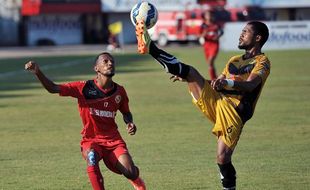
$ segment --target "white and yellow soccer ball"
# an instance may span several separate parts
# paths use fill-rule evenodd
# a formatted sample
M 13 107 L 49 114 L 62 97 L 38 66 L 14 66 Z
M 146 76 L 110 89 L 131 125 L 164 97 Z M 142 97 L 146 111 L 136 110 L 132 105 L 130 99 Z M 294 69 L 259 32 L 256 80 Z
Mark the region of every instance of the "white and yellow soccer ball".
M 147 28 L 148 29 L 152 28 L 156 23 L 158 19 L 158 12 L 155 6 L 152 4 L 146 1 L 142 1 L 134 5 L 130 13 L 130 17 L 133 24 L 136 25 L 137 21 L 143 19 Z

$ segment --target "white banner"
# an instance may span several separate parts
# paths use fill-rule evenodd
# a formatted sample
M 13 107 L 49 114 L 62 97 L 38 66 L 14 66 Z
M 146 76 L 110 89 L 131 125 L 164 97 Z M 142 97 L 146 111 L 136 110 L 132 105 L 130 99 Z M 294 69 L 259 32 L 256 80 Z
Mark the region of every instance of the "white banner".
M 310 6 L 310 0 L 268 0 L 227 0 L 227 7 L 235 7 L 254 6 L 259 6 L 265 8 L 284 8 L 301 7 L 301 8 Z
M 288 21 L 286 22 L 265 22 L 269 29 L 269 38 L 265 45 L 264 44 L 263 50 L 270 50 L 293 49 L 310 49 L 310 21 L 294 21 L 290 22 Z M 247 23 L 236 22 L 238 23 L 226 23 L 224 29 L 224 35 L 221 37 L 220 42 L 221 49 L 227 51 L 233 50 L 237 50 L 238 48 L 239 37 L 243 28 Z
M 137 3 L 143 1 L 141 0 L 101 0 L 102 8 L 102 12 L 130 12 L 131 8 Z M 152 3 L 159 11 L 168 10 L 170 11 L 175 10 L 184 10 L 186 6 L 193 5 L 197 5 L 196 0 L 148 0 L 148 2 Z
M 48 40 L 52 42 L 56 45 L 73 44 L 82 44 L 82 33 L 81 22 L 78 15 L 40 15 L 38 16 L 29 17 L 28 24 L 27 22 L 28 34 L 27 38 L 28 40 L 28 45 L 37 45 L 38 42 L 43 40 L 47 41 Z

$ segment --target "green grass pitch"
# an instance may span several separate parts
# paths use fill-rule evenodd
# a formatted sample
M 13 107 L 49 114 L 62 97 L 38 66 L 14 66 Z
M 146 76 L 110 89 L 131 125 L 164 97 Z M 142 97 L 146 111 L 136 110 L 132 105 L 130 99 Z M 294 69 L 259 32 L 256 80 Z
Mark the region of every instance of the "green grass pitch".
M 119 113 L 117 119 L 120 130 L 127 143 L 130 152 L 143 177 L 149 190 L 193 190 L 220 189 L 219 175 L 215 159 L 216 153 L 216 139 L 211 133 L 212 124 L 193 106 L 185 83 L 173 83 L 169 81 L 169 75 L 149 56 L 144 56 L 133 53 L 115 54 L 117 75 L 113 79 L 125 87 L 129 96 L 131 109 L 139 132 L 134 136 L 126 135 L 125 126 Z M 86 164 L 81 156 L 79 147 L 81 124 L 75 99 L 61 97 L 47 93 L 30 73 L 23 71 L 24 63 L 31 58 L 21 58 L 17 59 L 0 59 L 0 190 L 87 190 L 91 189 L 86 172 Z M 271 73 L 262 92 L 253 117 L 246 125 L 233 157 L 233 162 L 237 171 L 237 184 L 239 190 L 301 190 L 310 189 L 310 101 L 309 50 L 289 50 L 285 51 L 265 51 L 272 64 Z M 90 79 L 95 76 L 92 67 L 95 55 L 79 56 L 34 57 L 48 77 L 57 82 L 61 82 Z M 201 47 L 170 47 L 166 49 L 184 62 L 193 65 L 200 70 L 203 75 L 207 76 L 207 68 Z M 101 161 L 101 170 L 104 176 L 106 190 L 128 190 L 133 189 L 126 179 L 107 170 Z M 216 62 L 217 72 L 222 71 L 225 63 L 232 56 L 243 52 L 220 52 Z

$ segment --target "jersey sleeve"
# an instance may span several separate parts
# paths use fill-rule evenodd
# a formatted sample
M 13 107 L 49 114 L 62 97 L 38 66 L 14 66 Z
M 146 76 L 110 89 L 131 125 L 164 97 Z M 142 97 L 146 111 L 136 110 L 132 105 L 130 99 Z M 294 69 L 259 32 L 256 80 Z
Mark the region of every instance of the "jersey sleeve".
M 270 70 L 270 64 L 269 60 L 265 57 L 261 59 L 257 61 L 257 63 L 253 69 L 251 73 L 253 73 L 259 76 L 260 76 L 264 83 L 265 80 L 266 82 L 267 77 L 269 76 Z
M 122 100 L 121 100 L 119 109 L 121 113 L 126 113 L 130 112 L 129 105 L 129 99 L 126 92 L 124 88 L 122 86 L 121 91 Z
M 230 62 L 228 62 L 224 68 L 221 74 L 227 77 L 228 75 L 228 66 Z
M 59 95 L 62 96 L 69 96 L 77 98 L 81 96 L 82 96 L 82 89 L 85 83 L 84 81 L 80 81 L 76 82 L 72 82 L 66 83 L 60 85 L 60 90 Z

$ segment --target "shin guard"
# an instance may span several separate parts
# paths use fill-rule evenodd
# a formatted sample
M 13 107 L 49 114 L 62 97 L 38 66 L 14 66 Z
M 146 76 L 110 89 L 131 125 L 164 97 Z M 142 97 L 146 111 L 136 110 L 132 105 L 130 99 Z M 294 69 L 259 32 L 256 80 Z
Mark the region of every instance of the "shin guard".
M 174 56 L 169 54 L 161 49 L 158 48 L 154 43 L 155 42 L 151 42 L 150 45 L 150 49 L 149 53 L 165 68 L 166 72 L 167 72 L 180 77 L 184 79 L 186 79 L 190 69 L 190 66 L 185 64 L 181 62 L 175 57 Z

